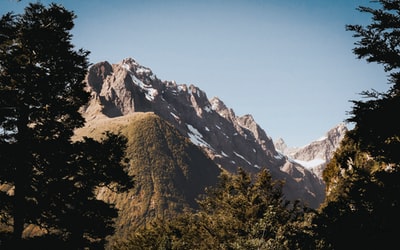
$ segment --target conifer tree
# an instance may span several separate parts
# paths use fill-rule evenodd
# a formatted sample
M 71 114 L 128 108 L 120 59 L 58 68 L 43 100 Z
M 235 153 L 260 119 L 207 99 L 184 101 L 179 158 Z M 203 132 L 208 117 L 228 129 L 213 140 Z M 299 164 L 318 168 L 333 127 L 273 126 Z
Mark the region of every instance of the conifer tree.
M 347 30 L 354 32 L 353 36 L 360 39 L 355 44 L 356 46 L 353 51 L 359 59 L 366 59 L 367 62 L 377 63 L 383 65 L 385 71 L 389 73 L 389 87 L 388 91 L 382 93 L 375 90 L 366 90 L 362 94 L 366 101 L 353 101 L 354 105 L 352 111 L 350 112 L 351 116 L 347 121 L 355 123 L 355 128 L 352 135 L 359 144 L 361 150 L 365 151 L 377 159 L 390 163 L 400 164 L 400 120 L 394 118 L 398 116 L 398 111 L 400 108 L 400 2 L 391 0 L 379 0 L 380 8 L 374 9 L 370 7 L 359 6 L 358 10 L 363 13 L 367 13 L 371 15 L 372 22 L 368 26 L 356 25 L 346 25 Z
M 46 237 L 58 240 L 58 246 L 63 242 L 70 249 L 82 249 L 89 246 L 101 248 L 105 241 L 105 237 L 113 232 L 112 219 L 118 214 L 114 207 L 96 199 L 95 194 L 96 188 L 103 186 L 118 188 L 130 187 L 131 183 L 129 176 L 124 172 L 123 165 L 125 139 L 119 135 L 105 134 L 103 140 L 97 141 L 87 138 L 77 142 L 70 141 L 75 129 L 84 125 L 84 119 L 79 112 L 79 108 L 88 102 L 89 95 L 85 90 L 83 81 L 89 65 L 87 59 L 89 52 L 82 49 L 76 50 L 71 42 L 72 36 L 70 32 L 74 25 L 75 14 L 60 5 L 52 4 L 46 7 L 38 2 L 27 6 L 23 14 L 6 13 L 0 20 L 0 160 L 2 164 L 0 172 L 0 185 L 12 187 L 7 194 L 2 193 L 0 205 L 2 220 L 12 223 L 12 247 L 16 249 L 22 244 L 23 232 L 30 225 L 36 225 Z
M 134 233 L 130 239 L 116 242 L 112 249 L 140 249 L 151 245 L 150 249 L 273 249 L 316 249 L 316 241 L 308 227 L 305 219 L 308 209 L 298 203 L 291 204 L 285 201 L 282 192 L 282 182 L 272 180 L 270 173 L 265 169 L 253 177 L 240 168 L 236 174 L 221 173 L 218 185 L 207 189 L 205 196 L 198 201 L 200 208 L 197 212 L 189 212 L 168 221 L 155 222 L 152 226 Z
M 362 7 L 357 8 L 360 12 L 372 15 L 372 22 L 368 25 L 346 25 L 347 30 L 354 32 L 354 37 L 359 38 L 353 51 L 358 58 L 383 65 L 385 71 L 389 73 L 389 89 L 385 92 L 380 92 L 373 90 L 364 91 L 362 95 L 366 99 L 359 101 L 353 101 L 354 105 L 348 121 L 355 124 L 354 130 L 349 131 L 338 150 L 324 172 L 324 179 L 327 184 L 327 199 L 321 207 L 319 215 L 314 220 L 318 232 L 333 249 L 355 248 L 366 249 L 383 249 L 390 248 L 397 244 L 396 236 L 398 233 L 400 201 L 399 195 L 400 191 L 400 124 L 397 118 L 400 104 L 400 2 L 391 0 L 372 1 L 378 4 L 380 8 Z

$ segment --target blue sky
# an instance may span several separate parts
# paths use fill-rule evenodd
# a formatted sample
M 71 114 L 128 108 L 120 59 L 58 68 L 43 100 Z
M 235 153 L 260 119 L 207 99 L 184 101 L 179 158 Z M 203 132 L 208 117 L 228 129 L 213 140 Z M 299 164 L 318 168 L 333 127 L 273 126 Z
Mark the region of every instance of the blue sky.
M 91 0 L 42 1 L 43 5 L 55 1 L 76 13 L 73 43 L 78 47 L 91 51 L 90 59 L 92 63 L 103 61 L 117 63 L 130 56 L 141 64 L 150 68 L 161 80 L 174 80 L 179 84 L 193 84 L 204 90 L 209 98 L 217 96 L 238 115 L 250 114 L 272 139 L 283 138 L 289 146 L 302 146 L 322 136 L 330 129 L 346 119 L 351 108 L 350 100 L 361 100 L 360 92 L 372 89 L 387 90 L 386 75 L 381 66 L 358 60 L 352 52 L 354 40 L 351 32 L 345 30 L 345 24 L 368 24 L 371 16 L 358 12 L 355 8 L 359 6 L 376 6 L 365 0 L 246 0 L 163 1 L 147 0 L 115 0 L 111 1 Z M 19 14 L 29 1 L 0 0 L 0 15 L 11 10 Z

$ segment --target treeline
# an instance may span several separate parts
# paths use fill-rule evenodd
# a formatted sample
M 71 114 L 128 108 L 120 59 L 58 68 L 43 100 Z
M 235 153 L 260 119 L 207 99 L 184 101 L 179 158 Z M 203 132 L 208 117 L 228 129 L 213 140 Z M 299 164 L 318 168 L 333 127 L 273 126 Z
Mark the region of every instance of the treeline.
M 348 122 L 355 123 L 354 129 L 348 133 L 323 174 L 327 189 L 326 201 L 316 211 L 299 202 L 287 202 L 282 193 L 282 182 L 273 179 L 266 169 L 254 177 L 240 169 L 236 174 L 222 173 L 218 186 L 206 189 L 206 194 L 198 199 L 199 210 L 188 211 L 170 220 L 161 220 L 134 232 L 127 238 L 107 242 L 107 237 L 114 233 L 114 219 L 118 214 L 114 206 L 96 199 L 96 189 L 103 186 L 117 192 L 132 188 L 132 177 L 127 174 L 125 154 L 126 139 L 120 135 L 108 133 L 99 141 L 88 138 L 78 141 L 70 140 L 74 130 L 84 125 L 84 120 L 78 111 L 90 98 L 84 90 L 83 80 L 88 68 L 88 50 L 75 50 L 71 42 L 74 13 L 59 5 L 52 4 L 46 7 L 39 3 L 30 4 L 20 16 L 9 12 L 0 19 L 0 188 L 0 249 L 104 249 L 369 249 L 385 249 L 396 245 L 400 222 L 400 123 L 397 118 L 400 105 L 400 1 L 378 0 L 379 8 L 359 7 L 359 11 L 371 15 L 371 23 L 367 25 L 349 25 L 345 27 L 357 40 L 354 51 L 358 58 L 382 65 L 388 74 L 389 89 L 385 92 L 369 90 L 362 93 L 363 101 L 354 101 Z M 37 233 L 37 237 L 27 239 L 22 233 L 29 228 Z
M 244 171 L 240 168 L 236 174 L 222 173 L 218 185 L 206 190 L 206 195 L 199 199 L 200 210 L 196 211 L 189 211 L 176 218 L 156 221 L 149 226 L 134 233 L 126 239 L 122 239 L 113 243 L 111 249 L 315 249 L 319 243 L 315 238 L 309 223 L 313 212 L 298 203 L 292 204 L 284 201 L 282 190 L 282 182 L 272 180 L 270 173 L 265 169 L 254 177 Z

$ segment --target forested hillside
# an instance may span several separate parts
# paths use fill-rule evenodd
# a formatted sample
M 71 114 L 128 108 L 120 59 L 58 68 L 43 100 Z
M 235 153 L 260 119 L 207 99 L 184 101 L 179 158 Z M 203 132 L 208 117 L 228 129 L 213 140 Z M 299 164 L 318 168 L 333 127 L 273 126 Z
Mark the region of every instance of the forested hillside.
M 110 192 L 106 187 L 98 190 L 97 198 L 116 205 L 119 210 L 119 215 L 116 225 L 117 229 L 116 234 L 124 237 L 128 234 L 149 225 L 153 220 L 171 218 L 185 211 L 195 210 L 199 207 L 196 201 L 200 194 L 204 194 L 205 188 L 216 185 L 218 177 L 221 171 L 206 155 L 206 154 L 184 137 L 171 125 L 153 113 L 136 113 L 132 115 L 96 121 L 76 131 L 76 140 L 86 135 L 98 139 L 103 136 L 104 131 L 111 131 L 122 135 L 127 138 L 126 158 L 130 161 L 128 171 L 133 178 L 135 184 L 133 188 L 122 194 Z
M 360 59 L 383 66 L 388 75 L 387 91 L 366 90 L 361 101 L 355 99 L 347 121 L 354 124 L 354 129 L 349 130 L 323 173 L 326 189 L 326 199 L 320 207 L 313 209 L 300 201 L 287 201 L 283 191 L 285 180 L 274 179 L 267 167 L 253 174 L 239 167 L 233 174 L 223 171 L 196 145 L 186 138 L 167 121 L 152 113 L 136 113 L 132 115 L 112 118 L 102 117 L 87 123 L 80 111 L 91 100 L 84 81 L 88 68 L 88 51 L 75 49 L 71 42 L 74 13 L 59 5 L 29 4 L 22 15 L 6 14 L 0 20 L 0 249 L 339 249 L 390 249 L 398 245 L 397 238 L 400 221 L 400 123 L 397 118 L 400 105 L 400 1 L 378 0 L 374 8 L 360 6 L 359 11 L 372 17 L 369 25 L 350 25 L 346 27 L 357 40 L 353 53 Z

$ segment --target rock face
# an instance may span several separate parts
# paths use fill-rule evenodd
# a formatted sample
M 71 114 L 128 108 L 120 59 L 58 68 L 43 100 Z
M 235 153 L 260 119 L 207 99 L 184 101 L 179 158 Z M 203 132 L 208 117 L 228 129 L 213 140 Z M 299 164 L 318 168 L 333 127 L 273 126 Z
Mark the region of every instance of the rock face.
M 149 68 L 142 66 L 132 59 L 128 58 L 117 64 L 112 65 L 107 62 L 101 62 L 94 65 L 90 68 L 86 80 L 88 88 L 92 95 L 92 101 L 81 110 L 88 121 L 102 117 L 114 117 L 127 115 L 136 112 L 153 112 L 171 124 L 184 136 L 190 139 L 193 143 L 202 148 L 219 167 L 231 172 L 235 172 L 240 167 L 251 173 L 257 173 L 263 168 L 269 169 L 273 177 L 285 181 L 284 192 L 288 200 L 300 199 L 312 207 L 316 207 L 324 200 L 324 185 L 314 172 L 276 150 L 272 140 L 256 122 L 250 114 L 239 117 L 217 97 L 208 99 L 207 94 L 194 85 L 177 84 L 173 81 L 163 81 L 157 78 Z
M 344 137 L 347 131 L 347 128 L 343 122 L 327 132 L 324 136 L 317 140 L 303 147 L 299 148 L 288 148 L 282 139 L 276 140 L 275 145 L 276 149 L 286 155 L 290 160 L 295 162 L 310 170 L 316 174 L 322 180 L 322 172 L 332 157 L 334 152 L 339 146 L 341 141 Z

